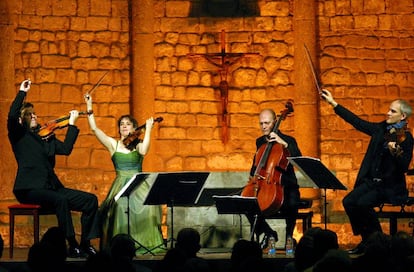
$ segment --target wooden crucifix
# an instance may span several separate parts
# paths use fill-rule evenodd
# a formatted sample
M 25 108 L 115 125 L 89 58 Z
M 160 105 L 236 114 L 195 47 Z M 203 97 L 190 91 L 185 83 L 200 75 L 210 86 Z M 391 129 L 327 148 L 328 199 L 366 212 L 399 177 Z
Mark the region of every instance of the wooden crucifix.
M 225 30 L 221 30 L 221 52 L 219 53 L 195 54 L 191 53 L 186 56 L 193 57 L 203 57 L 210 63 L 219 68 L 220 82 L 218 87 L 220 91 L 221 107 L 221 125 L 222 129 L 221 134 L 221 139 L 224 144 L 227 144 L 228 139 L 229 116 L 227 111 L 228 101 L 228 91 L 229 87 L 227 79 L 230 66 L 231 66 L 237 62 L 243 57 L 250 54 L 258 54 L 256 53 L 227 53 L 225 49 Z

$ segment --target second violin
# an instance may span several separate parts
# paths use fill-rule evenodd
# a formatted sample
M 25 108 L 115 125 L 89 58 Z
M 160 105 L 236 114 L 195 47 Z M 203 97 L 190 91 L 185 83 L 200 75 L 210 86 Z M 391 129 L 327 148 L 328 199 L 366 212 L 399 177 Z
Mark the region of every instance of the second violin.
M 135 131 L 131 133 L 124 139 L 123 138 L 123 143 L 127 149 L 132 150 L 134 149 L 139 142 L 140 140 L 139 138 L 142 133 L 145 129 L 146 124 L 143 124 L 135 129 Z M 163 118 L 162 117 L 158 117 L 154 119 L 154 122 L 159 122 L 163 121 Z

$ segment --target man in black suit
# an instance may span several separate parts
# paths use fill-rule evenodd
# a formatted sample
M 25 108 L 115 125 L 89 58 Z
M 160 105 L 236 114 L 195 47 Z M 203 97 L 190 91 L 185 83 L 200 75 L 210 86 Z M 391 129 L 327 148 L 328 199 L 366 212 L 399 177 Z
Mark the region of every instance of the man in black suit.
M 98 201 L 95 195 L 85 192 L 64 187 L 54 172 L 55 160 L 55 155 L 70 155 L 80 130 L 74 125 L 79 115 L 78 111 L 74 110 L 70 112 L 67 132 L 64 141 L 60 141 L 52 133 L 46 140 L 39 136 L 40 126 L 37 121 L 37 117 L 34 111 L 33 104 L 24 102 L 27 93 L 30 89 L 31 80 L 26 80 L 21 83 L 20 89 L 10 108 L 7 125 L 8 129 L 8 135 L 18 166 L 13 192 L 20 203 L 27 203 L 38 204 L 47 209 L 55 210 L 59 227 L 64 231 L 69 245 L 68 257 L 84 257 L 96 254 L 96 250 L 90 245 L 90 240 L 99 237 L 99 232 L 96 224 L 98 205 Z M 71 210 L 82 212 L 81 219 L 82 230 L 80 245 L 76 239 L 71 214 Z
M 412 112 L 412 108 L 405 100 L 399 99 L 393 101 L 390 105 L 384 121 L 378 122 L 371 122 L 362 119 L 335 101 L 330 91 L 324 89 L 321 94 L 322 98 L 333 107 L 336 114 L 356 129 L 366 134 L 371 137 L 368 147 L 360 167 L 353 190 L 343 199 L 343 205 L 351 224 L 354 235 L 361 235 L 362 240 L 357 247 L 348 251 L 351 254 L 360 254 L 365 252 L 367 241 L 370 235 L 376 232 L 383 232 L 374 207 L 384 203 L 400 204 L 407 200 L 408 194 L 405 175 L 407 171 L 413 155 L 413 137 L 407 128 L 407 121 Z

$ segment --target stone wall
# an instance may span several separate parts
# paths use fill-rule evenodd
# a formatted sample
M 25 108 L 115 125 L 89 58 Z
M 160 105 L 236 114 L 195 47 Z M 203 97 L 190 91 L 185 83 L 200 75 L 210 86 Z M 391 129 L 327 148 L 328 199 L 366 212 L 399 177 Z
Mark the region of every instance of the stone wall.
M 268 107 L 281 111 L 287 99 L 294 99 L 295 113 L 282 122 L 281 129 L 297 138 L 303 154 L 319 158 L 349 188 L 351 189 L 369 139 L 335 116 L 331 108 L 319 102 L 303 51 L 303 42 L 307 43 L 320 73 L 323 85 L 331 90 L 339 102 L 369 120 L 381 120 L 388 109 L 389 101 L 401 96 L 414 104 L 413 79 L 413 1 L 367 0 L 352 1 L 264 0 L 240 1 L 253 7 L 253 12 L 242 16 L 194 16 L 194 7 L 204 2 L 200 0 L 88 0 L 55 0 L 45 1 L 1 0 L 0 41 L 1 47 L 0 62 L 8 77 L 0 83 L 0 123 L 5 129 L 8 109 L 22 79 L 31 77 L 33 84 L 27 100 L 35 103 L 39 119 L 44 122 L 66 114 L 72 109 L 85 110 L 83 96 L 108 71 L 100 86 L 93 92 L 97 125 L 112 136 L 117 137 L 116 119 L 123 113 L 133 112 L 142 124 L 149 115 L 164 117 L 164 121 L 155 125 L 151 149 L 145 160 L 144 171 L 162 172 L 177 171 L 248 172 L 255 149 L 254 141 L 260 134 L 257 119 L 258 111 Z M 112 163 L 107 152 L 90 132 L 85 117 L 78 120 L 81 134 L 70 157 L 58 158 L 56 171 L 66 186 L 94 193 L 103 200 L 114 177 Z M 8 204 L 15 202 L 12 189 L 16 167 L 6 134 L 3 130 L 0 173 L 2 184 L 0 207 L 0 234 L 8 237 Z M 340 202 L 347 192 L 327 190 L 328 227 L 336 231 L 342 244 L 356 243 Z M 322 226 L 324 218 L 320 191 L 312 189 L 302 189 L 303 195 L 314 199 L 315 225 Z M 30 222 L 23 218 L 18 221 L 16 246 L 28 246 L 31 242 Z M 223 125 L 223 102 L 218 83 L 224 79 L 228 82 L 227 127 Z M 228 74 L 220 73 L 222 48 L 233 57 L 223 64 Z M 53 218 L 42 220 L 42 231 L 53 222 Z M 223 142 L 223 134 L 228 136 L 227 142 Z M 407 229 L 407 224 L 403 223 L 400 228 Z M 237 217 L 232 224 L 237 227 Z

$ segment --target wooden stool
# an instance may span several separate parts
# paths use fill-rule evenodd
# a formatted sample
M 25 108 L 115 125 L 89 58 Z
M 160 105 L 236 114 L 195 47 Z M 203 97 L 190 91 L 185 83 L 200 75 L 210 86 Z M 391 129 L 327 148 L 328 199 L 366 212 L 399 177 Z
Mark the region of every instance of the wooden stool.
M 29 215 L 33 216 L 34 241 L 34 243 L 39 242 L 39 215 L 48 214 L 55 214 L 51 211 L 46 211 L 42 210 L 41 206 L 36 204 L 16 204 L 8 206 L 9 210 L 9 223 L 10 221 L 9 230 L 9 237 L 10 243 L 9 254 L 10 258 L 13 258 L 14 236 L 15 216 L 22 215 Z

